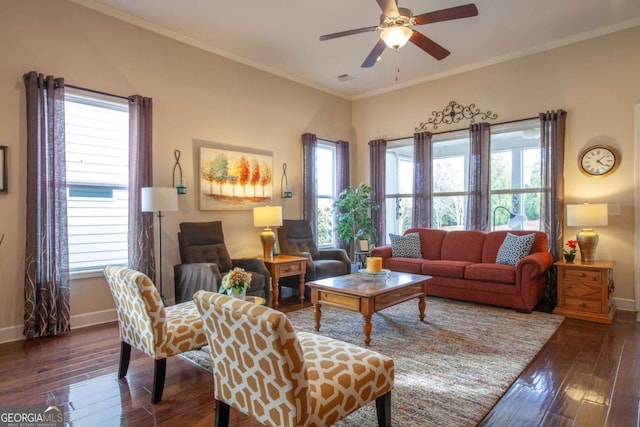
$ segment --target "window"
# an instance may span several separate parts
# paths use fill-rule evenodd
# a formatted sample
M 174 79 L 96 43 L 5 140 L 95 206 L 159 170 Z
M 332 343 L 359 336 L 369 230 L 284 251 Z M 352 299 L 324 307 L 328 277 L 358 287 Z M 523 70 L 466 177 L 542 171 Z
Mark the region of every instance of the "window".
M 432 139 L 433 147 L 432 190 L 432 227 L 440 229 L 464 229 L 466 208 L 468 198 L 469 140 L 467 131 L 458 132 L 439 135 L 434 135 Z
M 333 231 L 334 227 L 333 202 L 337 199 L 336 182 L 336 145 L 330 142 L 318 139 L 317 144 L 316 158 L 317 184 L 317 234 L 318 246 L 334 246 L 336 244 Z
M 128 261 L 128 182 L 129 116 L 127 100 L 67 88 L 65 98 L 65 116 L 69 250 L 69 266 L 71 274 L 98 271 L 109 265 L 127 265 Z
M 492 229 L 540 229 L 540 203 L 542 195 L 541 177 L 540 128 L 538 119 L 494 126 L 491 130 L 490 183 L 490 212 L 492 217 L 488 219 Z M 470 144 L 468 129 L 432 135 L 432 187 L 431 195 L 432 227 L 443 229 L 464 229 L 468 197 L 468 181 Z M 388 141 L 386 153 L 386 227 L 388 233 L 401 234 L 411 227 L 413 198 L 413 138 Z
M 412 223 L 413 195 L 413 139 L 403 139 L 388 142 L 387 146 L 385 164 L 386 173 L 385 182 L 386 191 L 385 189 L 386 229 L 387 233 L 398 234 L 403 234 L 406 229 L 410 228 Z
M 492 127 L 491 143 L 490 176 L 491 209 L 492 215 L 490 222 L 493 229 L 517 229 L 540 230 L 540 203 L 542 195 L 541 177 L 540 127 L 538 119 L 529 121 Z

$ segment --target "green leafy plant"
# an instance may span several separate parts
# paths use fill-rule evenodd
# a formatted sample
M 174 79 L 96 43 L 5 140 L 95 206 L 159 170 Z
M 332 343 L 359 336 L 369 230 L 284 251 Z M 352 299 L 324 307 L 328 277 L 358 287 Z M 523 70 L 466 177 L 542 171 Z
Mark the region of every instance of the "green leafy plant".
M 349 252 L 352 258 L 358 240 L 366 240 L 371 243 L 377 241 L 377 233 L 371 218 L 371 213 L 380 209 L 379 205 L 372 199 L 373 191 L 371 187 L 361 182 L 357 187 L 349 187 L 340 192 L 339 197 L 333 204 L 334 211 L 336 216 L 336 229 L 340 240 L 349 248 Z

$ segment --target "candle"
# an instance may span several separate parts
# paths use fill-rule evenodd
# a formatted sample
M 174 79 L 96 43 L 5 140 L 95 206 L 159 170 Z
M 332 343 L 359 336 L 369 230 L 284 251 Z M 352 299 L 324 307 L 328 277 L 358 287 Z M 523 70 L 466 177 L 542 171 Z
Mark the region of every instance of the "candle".
M 367 260 L 366 267 L 366 271 L 370 273 L 377 273 L 381 272 L 382 268 L 382 258 L 380 257 L 368 257 Z

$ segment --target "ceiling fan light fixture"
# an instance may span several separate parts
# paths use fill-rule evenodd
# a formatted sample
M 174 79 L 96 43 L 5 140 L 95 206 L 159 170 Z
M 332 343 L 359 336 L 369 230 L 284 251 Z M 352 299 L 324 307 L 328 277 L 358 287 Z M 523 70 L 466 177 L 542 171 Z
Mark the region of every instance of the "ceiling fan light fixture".
M 413 32 L 409 27 L 403 26 L 393 26 L 383 29 L 380 35 L 381 38 L 389 48 L 398 49 L 402 47 L 407 43 L 411 36 Z

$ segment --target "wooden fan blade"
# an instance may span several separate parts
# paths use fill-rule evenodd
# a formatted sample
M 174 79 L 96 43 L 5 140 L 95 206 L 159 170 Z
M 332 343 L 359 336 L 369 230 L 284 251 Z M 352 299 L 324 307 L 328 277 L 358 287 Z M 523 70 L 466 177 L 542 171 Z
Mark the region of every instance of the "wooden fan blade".
M 415 16 L 414 19 L 416 25 L 421 25 L 469 17 L 476 16 L 479 14 L 477 8 L 474 3 L 465 5 L 444 9 Z
M 451 53 L 446 49 L 427 37 L 417 31 L 414 30 L 412 35 L 409 40 L 411 42 L 438 60 L 442 60 Z
M 377 0 L 378 5 L 382 10 L 384 15 L 388 17 L 396 17 L 400 16 L 400 14 L 397 5 L 397 0 Z
M 374 66 L 386 47 L 386 45 L 382 39 L 380 39 L 373 48 L 361 66 L 363 68 L 369 68 Z
M 320 41 L 322 41 L 337 38 L 351 35 L 356 34 L 368 32 L 377 30 L 378 26 L 370 26 L 372 27 L 367 27 L 356 29 L 339 32 L 324 35 L 320 36 Z

